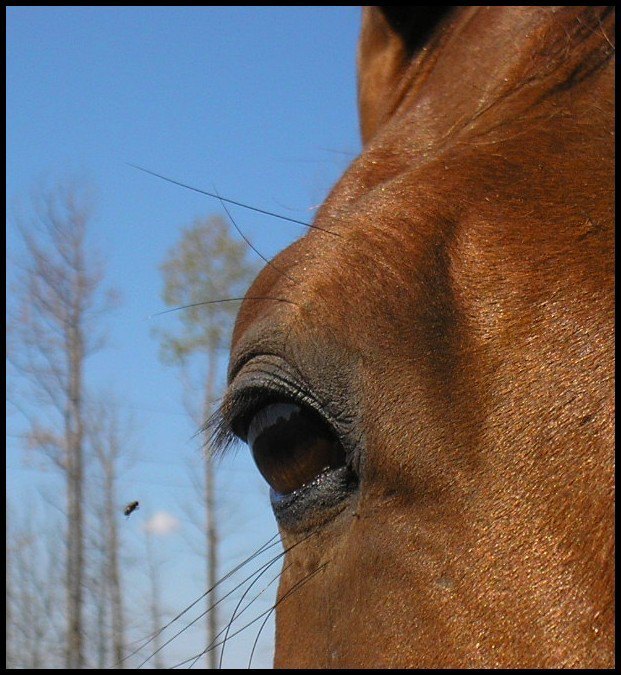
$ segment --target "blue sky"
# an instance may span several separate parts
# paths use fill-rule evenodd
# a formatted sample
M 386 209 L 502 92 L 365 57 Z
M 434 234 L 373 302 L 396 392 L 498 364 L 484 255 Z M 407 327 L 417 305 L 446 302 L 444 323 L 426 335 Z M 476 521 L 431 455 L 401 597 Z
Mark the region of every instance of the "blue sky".
M 160 296 L 162 282 L 158 268 L 184 227 L 197 217 L 222 212 L 217 202 L 144 174 L 127 165 L 132 162 L 182 182 L 306 221 L 360 149 L 356 108 L 355 55 L 361 12 L 355 7 L 10 7 L 7 11 L 7 237 L 9 281 L 20 249 L 12 221 L 13 208 L 40 182 L 75 177 L 91 185 L 96 196 L 91 243 L 106 261 L 108 285 L 119 290 L 123 303 L 105 322 L 108 346 L 89 362 L 88 382 L 117 396 L 136 421 L 131 441 L 135 462 L 122 477 L 123 500 L 139 499 L 143 508 L 125 522 L 125 538 L 133 557 L 126 582 L 140 590 L 145 582 L 140 576 L 144 522 L 158 512 L 176 517 L 180 527 L 157 540 L 166 590 L 165 607 L 176 613 L 202 593 L 203 562 L 192 548 L 199 543 L 185 510 L 193 495 L 187 464 L 200 458 L 200 446 L 183 407 L 176 372 L 160 363 L 152 329 L 175 321 L 174 314 L 148 318 L 164 308 Z M 224 460 L 218 475 L 223 527 L 228 531 L 223 545 L 223 572 L 275 533 L 267 492 L 244 448 L 233 459 Z M 20 415 L 12 411 L 8 419 L 7 486 L 10 505 L 29 503 L 43 523 L 50 494 L 59 489 L 54 473 L 33 467 L 24 456 Z M 234 219 L 264 256 L 270 257 L 304 233 L 301 227 L 234 207 Z M 256 630 L 240 634 L 241 645 L 228 649 L 224 665 L 244 667 Z M 200 635 L 190 633 L 173 642 L 167 664 L 200 650 Z M 267 627 L 252 666 L 270 667 L 272 625 Z M 137 638 L 150 631 L 132 614 L 132 629 Z

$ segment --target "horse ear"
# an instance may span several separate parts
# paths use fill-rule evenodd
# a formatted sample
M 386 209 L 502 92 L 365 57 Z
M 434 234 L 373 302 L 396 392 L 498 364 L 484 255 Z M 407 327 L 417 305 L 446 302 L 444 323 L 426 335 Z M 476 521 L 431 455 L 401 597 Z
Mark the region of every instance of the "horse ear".
M 358 102 L 362 140 L 365 145 L 379 128 L 390 116 L 397 104 L 396 95 L 399 80 L 414 54 L 424 45 L 431 33 L 441 21 L 453 8 L 445 6 L 414 6 L 370 7 L 363 7 L 362 26 L 358 49 Z

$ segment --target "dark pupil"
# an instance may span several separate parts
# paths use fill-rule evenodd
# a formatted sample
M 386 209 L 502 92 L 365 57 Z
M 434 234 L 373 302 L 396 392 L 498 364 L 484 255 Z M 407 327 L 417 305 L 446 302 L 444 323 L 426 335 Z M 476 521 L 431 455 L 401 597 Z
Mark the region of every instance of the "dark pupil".
M 250 429 L 255 428 L 248 440 L 258 469 L 274 491 L 280 494 L 287 494 L 300 488 L 311 481 L 327 469 L 342 466 L 345 462 L 344 453 L 325 424 L 313 414 L 297 406 L 286 404 L 286 414 L 278 414 L 284 408 L 283 404 L 274 404 L 260 411 L 253 420 Z

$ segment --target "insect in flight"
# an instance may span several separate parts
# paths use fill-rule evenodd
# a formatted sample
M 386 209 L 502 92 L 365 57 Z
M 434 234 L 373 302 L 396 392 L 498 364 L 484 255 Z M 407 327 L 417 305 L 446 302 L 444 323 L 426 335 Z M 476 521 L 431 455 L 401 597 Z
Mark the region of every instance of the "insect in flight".
M 124 515 L 128 517 L 136 510 L 139 508 L 139 502 L 137 501 L 132 501 L 125 506 L 123 510 Z

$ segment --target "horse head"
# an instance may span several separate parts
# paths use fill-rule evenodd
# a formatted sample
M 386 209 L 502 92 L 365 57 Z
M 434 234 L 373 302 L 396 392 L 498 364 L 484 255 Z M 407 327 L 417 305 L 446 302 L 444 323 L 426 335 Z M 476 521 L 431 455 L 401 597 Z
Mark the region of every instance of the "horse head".
M 614 272 L 613 267 L 613 9 L 590 7 L 490 7 L 364 8 L 359 51 L 359 104 L 364 148 L 325 201 L 307 235 L 278 255 L 259 275 L 240 310 L 233 339 L 224 415 L 231 430 L 250 444 L 259 469 L 271 486 L 272 504 L 287 551 L 277 600 L 276 667 L 601 667 L 613 665 L 613 423 Z

